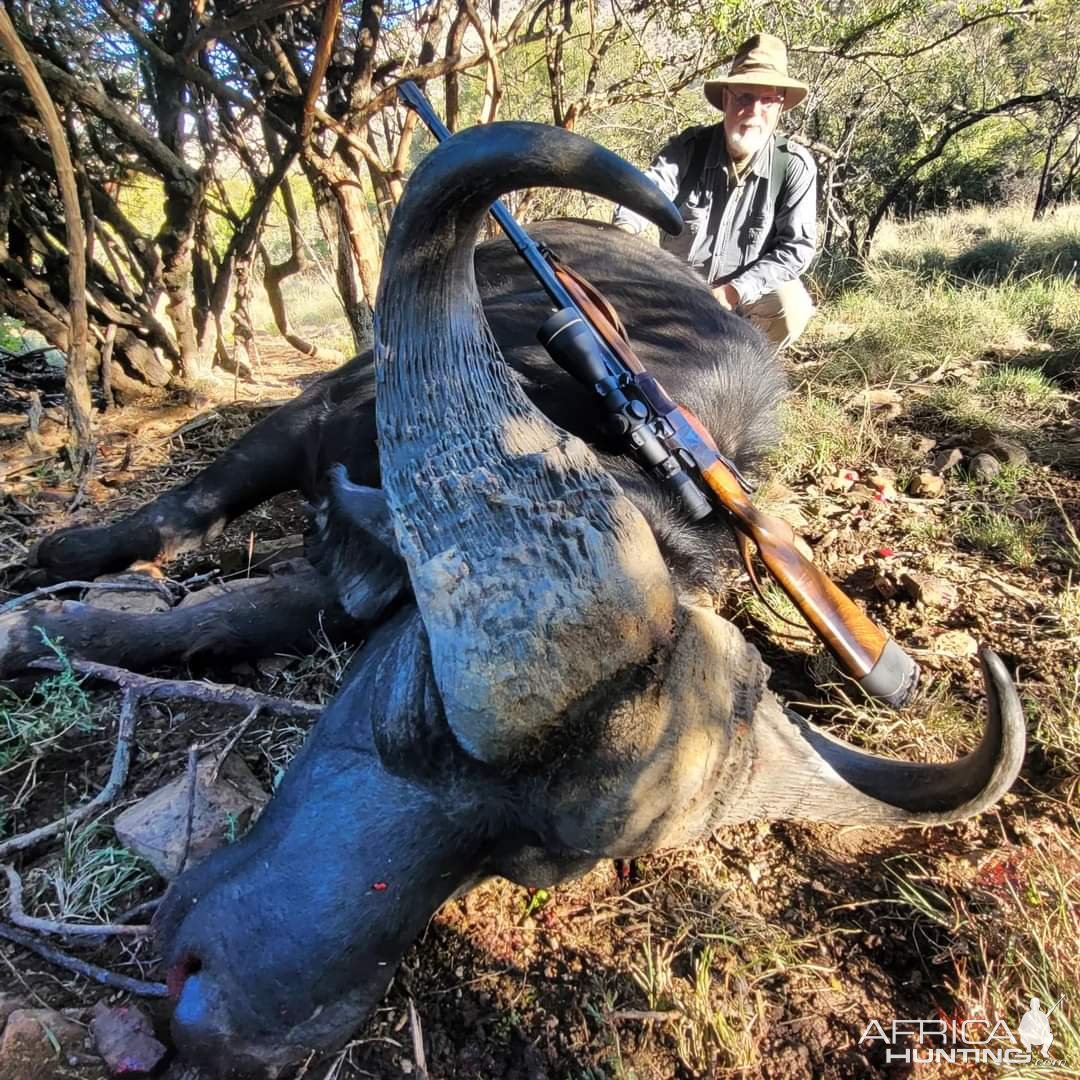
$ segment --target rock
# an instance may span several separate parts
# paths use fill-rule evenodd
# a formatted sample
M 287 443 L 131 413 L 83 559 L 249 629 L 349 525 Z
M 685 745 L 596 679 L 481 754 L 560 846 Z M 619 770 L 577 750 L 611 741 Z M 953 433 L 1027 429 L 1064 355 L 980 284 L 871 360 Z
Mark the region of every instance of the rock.
M 821 489 L 827 493 L 842 493 L 848 491 L 852 487 L 853 481 L 845 476 L 840 475 L 824 476 L 821 482 Z
M 895 580 L 890 574 L 880 573 L 874 578 L 873 587 L 878 594 L 883 598 L 887 600 L 893 599 L 899 593 L 899 586 Z
M 895 472 L 890 469 L 880 469 L 868 477 L 868 482 L 881 499 L 888 501 L 894 500 L 896 496 L 895 483 Z
M 939 474 L 946 473 L 960 464 L 963 459 L 963 453 L 961 449 L 957 448 L 940 451 L 935 457 L 933 463 L 933 470 Z
M 988 428 L 977 428 L 970 438 L 971 445 L 975 450 L 990 453 L 1000 461 L 1013 465 L 1023 465 L 1029 461 L 1028 451 L 1022 445 L 1002 437 Z
M 268 578 L 264 576 L 235 579 L 230 581 L 210 584 L 201 589 L 188 593 L 176 607 L 180 608 L 190 608 L 227 594 L 265 583 Z
M 210 755 L 198 763 L 190 847 L 186 864 L 189 868 L 242 832 L 259 816 L 269 797 L 239 756 L 229 755 L 216 782 L 210 783 L 216 760 Z M 149 861 L 160 875 L 169 880 L 177 875 L 184 842 L 188 809 L 187 777 L 181 776 L 122 813 L 115 821 L 116 835 L 123 845 Z
M 937 498 L 943 493 L 945 486 L 945 480 L 935 473 L 923 472 L 915 475 L 911 481 L 908 490 L 910 495 L 920 498 Z
M 153 1037 L 153 1026 L 146 1014 L 136 1006 L 109 1007 L 102 1001 L 94 1007 L 91 1029 L 97 1050 L 112 1073 L 117 1076 L 142 1075 L 151 1072 L 166 1054 L 166 1047 Z
M 88 606 L 101 610 L 142 614 L 150 614 L 169 610 L 171 605 L 167 588 L 146 588 L 154 583 L 151 576 L 136 571 L 95 577 L 96 582 L 131 584 L 137 586 L 130 590 L 87 590 L 84 601 Z
M 899 580 L 906 593 L 915 601 L 921 603 L 928 607 L 949 609 L 954 607 L 958 599 L 958 588 L 950 582 L 929 574 L 919 573 L 904 573 Z
M 11 1014 L 22 1009 L 28 1008 L 27 1003 L 21 998 L 13 994 L 5 992 L 0 992 L 0 1032 L 2 1032 L 5 1024 Z
M 878 493 L 877 490 L 868 484 L 860 482 L 855 482 L 850 490 L 850 494 L 853 498 L 864 501 L 868 501 L 873 500 Z
M 959 658 L 976 655 L 978 648 L 978 644 L 974 637 L 965 631 L 957 630 L 950 630 L 942 633 L 935 638 L 932 643 L 932 651 L 944 656 Z
M 982 452 L 972 458 L 967 467 L 968 475 L 977 482 L 983 484 L 989 483 L 1000 474 L 1002 466 L 1000 461 L 990 453 Z
M 809 523 L 805 515 L 798 506 L 791 504 L 783 504 L 770 507 L 769 512 L 774 516 L 786 522 L 793 530 L 798 531 L 806 528 Z
M 865 389 L 850 400 L 850 404 L 860 407 L 865 410 L 889 419 L 899 416 L 902 411 L 902 396 L 899 391 L 891 388 Z
M 17 1009 L 9 1015 L 0 1044 L 0 1080 L 56 1080 L 67 1057 L 82 1052 L 85 1031 L 80 1025 L 52 1009 Z

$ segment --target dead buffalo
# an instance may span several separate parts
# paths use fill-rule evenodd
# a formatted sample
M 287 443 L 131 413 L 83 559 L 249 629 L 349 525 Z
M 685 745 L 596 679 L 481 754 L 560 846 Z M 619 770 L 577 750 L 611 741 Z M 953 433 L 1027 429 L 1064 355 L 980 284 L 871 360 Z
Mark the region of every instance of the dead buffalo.
M 946 822 L 979 812 L 1003 795 L 1015 777 L 1023 754 L 1023 720 L 1015 691 L 1000 660 L 984 653 L 990 718 L 978 749 L 951 765 L 914 764 L 874 757 L 814 729 L 767 690 L 765 666 L 736 628 L 694 600 L 719 551 L 717 524 L 688 525 L 663 493 L 593 437 L 591 406 L 532 343 L 546 309 L 543 296 L 505 246 L 492 245 L 472 254 L 488 205 L 506 191 L 536 185 L 575 186 L 618 201 L 668 227 L 675 211 L 637 171 L 580 136 L 536 125 L 503 124 L 467 131 L 438 147 L 411 179 L 388 239 L 377 310 L 375 357 L 355 361 L 258 426 L 203 476 L 120 525 L 60 535 L 41 547 L 40 561 L 66 573 L 100 571 L 111 545 L 118 563 L 172 553 L 213 533 L 229 516 L 293 483 L 319 500 L 316 605 L 333 597 L 373 630 L 266 811 L 248 835 L 177 879 L 159 913 L 158 927 L 176 1003 L 172 1028 L 183 1053 L 225 1071 L 272 1069 L 345 1040 L 383 993 L 403 952 L 444 900 L 494 873 L 528 885 L 551 885 L 606 859 L 684 844 L 724 823 L 765 817 L 902 825 Z M 710 426 L 722 448 L 744 465 L 770 436 L 782 381 L 775 361 L 747 325 L 721 311 L 701 284 L 670 259 L 602 226 L 563 223 L 536 232 L 613 298 L 645 363 Z M 273 612 L 256 604 L 252 618 L 274 622 Z

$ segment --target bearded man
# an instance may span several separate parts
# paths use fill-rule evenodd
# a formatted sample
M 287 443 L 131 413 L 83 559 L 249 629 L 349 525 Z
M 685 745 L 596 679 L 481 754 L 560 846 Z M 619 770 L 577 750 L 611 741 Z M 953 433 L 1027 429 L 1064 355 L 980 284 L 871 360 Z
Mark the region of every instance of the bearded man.
M 690 128 L 669 141 L 646 172 L 679 208 L 687 227 L 679 237 L 661 235 L 661 245 L 685 258 L 707 281 L 721 304 L 750 319 L 781 350 L 800 337 L 815 309 L 800 279 L 813 258 L 816 240 L 816 165 L 808 151 L 776 133 L 780 115 L 801 103 L 809 87 L 787 74 L 787 46 L 777 37 L 761 33 L 747 40 L 736 52 L 728 76 L 705 82 L 706 99 L 724 113 L 721 123 Z M 620 206 L 613 219 L 616 225 L 634 234 L 643 231 L 648 222 Z

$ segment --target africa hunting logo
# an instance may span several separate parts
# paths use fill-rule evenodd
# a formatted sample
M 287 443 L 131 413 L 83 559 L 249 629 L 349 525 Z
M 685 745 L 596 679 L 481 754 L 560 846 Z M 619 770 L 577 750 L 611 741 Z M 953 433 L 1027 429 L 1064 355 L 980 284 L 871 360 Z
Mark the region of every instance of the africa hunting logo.
M 1063 1064 L 1049 1056 L 1054 1039 L 1050 1018 L 1062 1003 L 1062 997 L 1044 1012 L 1040 998 L 1031 997 L 1028 1010 L 1014 1030 L 1004 1019 L 991 1020 L 985 1017 L 928 1019 L 894 1019 L 884 1023 L 877 1020 L 870 1021 L 860 1039 L 860 1045 L 870 1048 L 884 1044 L 885 1063 L 925 1064 L 930 1063 L 1017 1065 L 1053 1067 Z

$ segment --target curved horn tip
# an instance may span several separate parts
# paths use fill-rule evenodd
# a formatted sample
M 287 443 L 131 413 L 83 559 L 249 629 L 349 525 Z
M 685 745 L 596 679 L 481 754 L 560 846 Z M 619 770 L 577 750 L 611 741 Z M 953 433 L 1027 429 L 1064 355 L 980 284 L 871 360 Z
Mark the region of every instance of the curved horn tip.
M 980 651 L 988 714 L 983 734 L 974 751 L 948 764 L 907 762 L 870 753 L 815 727 L 796 713 L 768 707 L 753 730 L 760 768 L 750 774 L 746 789 L 724 810 L 728 820 L 746 820 L 746 808 L 757 803 L 755 816 L 826 821 L 842 824 L 901 826 L 924 826 L 946 824 L 975 816 L 997 803 L 1010 789 L 1023 766 L 1026 744 L 1025 721 L 1019 695 L 1005 664 L 997 654 L 985 648 Z

